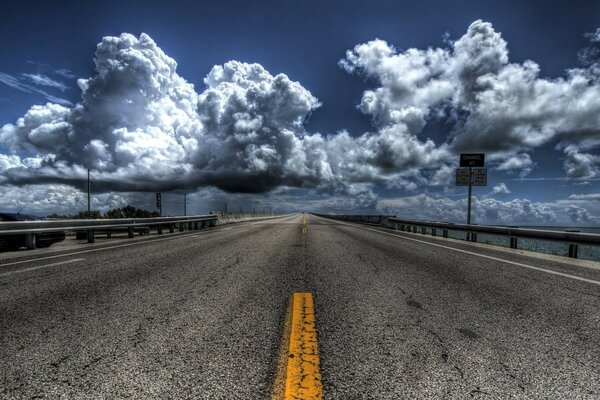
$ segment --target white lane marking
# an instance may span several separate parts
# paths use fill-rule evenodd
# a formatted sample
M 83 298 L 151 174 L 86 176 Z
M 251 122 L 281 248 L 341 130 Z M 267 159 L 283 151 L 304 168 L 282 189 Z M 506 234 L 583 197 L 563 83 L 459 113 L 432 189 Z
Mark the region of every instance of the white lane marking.
M 200 235 L 198 234 L 190 234 L 192 235 L 187 235 L 174 238 L 172 238 L 173 241 L 186 239 L 191 238 L 197 237 Z
M 64 260 L 66 261 L 57 262 L 40 266 L 33 267 L 20 270 L 11 271 L 4 273 L 0 274 L 0 277 L 2 277 L 20 273 L 25 272 L 36 270 L 49 267 L 67 264 L 82 261 L 85 259 L 83 258 L 76 258 L 78 259 Z
M 168 237 L 142 241 L 137 242 L 118 245 L 104 247 L 73 252 L 62 254 L 55 255 L 36 258 L 0 264 L 0 268 L 7 266 L 15 265 L 32 262 L 63 257 L 65 257 L 99 251 L 112 249 L 144 244 L 151 243 L 168 240 L 173 240 L 177 239 L 186 238 L 193 234 L 184 234 L 182 235 L 178 235 L 175 237 Z M 222 229 L 217 229 L 199 233 L 193 235 L 198 235 L 204 234 L 213 233 L 222 231 Z
M 76 255 L 118 248 L 151 243 L 168 240 L 174 240 L 194 236 L 199 236 L 204 234 L 215 233 L 232 229 L 234 227 L 222 228 L 217 227 L 210 230 L 209 231 L 191 234 L 182 234 L 175 237 L 167 237 L 148 240 L 137 241 L 137 242 L 91 249 L 67 253 L 24 260 L 0 264 L 0 268 L 7 266 L 15 265 L 32 262 L 45 260 Z M 247 225 L 241 224 L 239 228 L 250 227 Z
M 478 256 L 484 258 L 530 269 L 564 277 L 593 284 L 600 286 L 600 281 L 585 278 L 556 271 L 546 269 L 500 258 L 451 247 L 416 239 L 381 231 L 376 229 L 368 228 L 363 226 L 341 222 L 340 221 L 332 220 L 333 222 L 376 232 L 382 234 L 429 245 L 466 254 Z

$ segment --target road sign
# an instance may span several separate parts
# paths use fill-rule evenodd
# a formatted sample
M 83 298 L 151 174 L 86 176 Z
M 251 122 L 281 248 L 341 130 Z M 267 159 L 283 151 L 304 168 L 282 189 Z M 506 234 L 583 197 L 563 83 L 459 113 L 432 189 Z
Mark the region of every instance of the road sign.
M 470 181 L 470 173 L 469 169 L 466 168 L 462 169 L 460 168 L 456 170 L 456 186 L 468 186 Z
M 485 153 L 469 153 L 467 154 L 460 154 L 460 167 L 483 167 L 484 163 Z
M 487 169 L 485 168 L 473 168 L 473 185 L 476 186 L 487 186 Z

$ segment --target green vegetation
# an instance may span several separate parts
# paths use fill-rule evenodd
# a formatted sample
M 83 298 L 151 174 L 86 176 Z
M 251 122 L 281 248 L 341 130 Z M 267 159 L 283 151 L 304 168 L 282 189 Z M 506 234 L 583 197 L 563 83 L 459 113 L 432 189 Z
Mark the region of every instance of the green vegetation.
M 106 218 L 143 218 L 158 217 L 159 213 L 156 211 L 150 211 L 136 208 L 132 206 L 128 205 L 126 207 L 113 209 L 108 211 L 105 215 Z
M 60 215 L 55 213 L 48 215 L 48 218 L 53 219 L 100 219 L 104 218 L 109 219 L 134 218 L 143 218 L 158 217 L 159 213 L 156 211 L 150 211 L 141 209 L 128 205 L 121 208 L 116 208 L 108 211 L 104 214 L 97 210 L 87 211 L 80 211 L 79 213 L 72 215 Z

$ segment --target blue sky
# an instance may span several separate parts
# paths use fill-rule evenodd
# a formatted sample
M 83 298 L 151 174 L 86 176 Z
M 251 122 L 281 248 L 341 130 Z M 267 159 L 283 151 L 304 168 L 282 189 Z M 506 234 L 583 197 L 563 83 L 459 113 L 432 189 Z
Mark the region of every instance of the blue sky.
M 16 159 L 5 160 L 2 209 L 28 208 L 37 213 L 83 209 L 79 195 L 81 170 L 91 166 L 98 177 L 98 209 L 131 201 L 151 208 L 154 190 L 171 191 L 174 199 L 185 189 L 196 201 L 190 211 L 202 212 L 225 202 L 233 204 L 272 204 L 280 208 L 357 212 L 390 212 L 424 218 L 462 220 L 465 188 L 455 188 L 451 179 L 440 185 L 430 185 L 439 170 L 453 171 L 452 159 L 463 147 L 441 150 L 462 134 L 475 152 L 484 147 L 489 159 L 489 187 L 474 190 L 480 201 L 478 222 L 501 223 L 510 222 L 596 224 L 600 217 L 598 173 L 598 130 L 593 121 L 563 124 L 564 116 L 545 117 L 535 114 L 535 122 L 515 133 L 517 144 L 508 147 L 492 139 L 504 133 L 502 124 L 525 124 L 505 116 L 490 120 L 473 120 L 473 126 L 498 124 L 498 131 L 485 138 L 456 125 L 475 105 L 453 106 L 459 99 L 447 97 L 441 102 L 427 100 L 424 127 L 404 133 L 406 121 L 389 121 L 379 112 L 358 109 L 366 91 L 382 88 L 388 100 L 399 82 L 383 83 L 390 72 L 383 67 L 408 50 L 446 49 L 450 55 L 459 53 L 454 47 L 477 19 L 490 24 L 507 46 L 508 60 L 502 65 L 526 65 L 526 59 L 537 63 L 537 81 L 568 79 L 567 71 L 581 66 L 580 51 L 595 44 L 585 33 L 594 33 L 599 26 L 600 5 L 593 2 L 372 2 L 134 2 L 22 2 L 4 5 L 0 18 L 0 125 L 4 125 L 1 152 Z M 389 162 L 383 161 L 389 149 L 368 148 L 378 161 L 361 165 L 364 155 L 341 167 L 345 160 L 335 153 L 340 137 L 313 146 L 327 148 L 327 160 L 307 161 L 312 172 L 299 174 L 297 159 L 287 160 L 280 143 L 250 143 L 244 138 L 246 156 L 234 160 L 232 154 L 238 154 L 240 143 L 218 158 L 231 169 L 206 163 L 206 155 L 187 155 L 170 163 L 182 163 L 185 177 L 178 181 L 181 172 L 161 171 L 157 180 L 133 167 L 102 161 L 115 149 L 105 140 L 107 150 L 90 150 L 94 125 L 73 125 L 73 135 L 86 135 L 87 143 L 63 143 L 43 146 L 33 138 L 34 125 L 17 132 L 13 125 L 34 105 L 57 103 L 70 108 L 82 102 L 82 91 L 75 80 L 98 77 L 94 57 L 97 45 L 107 36 L 118 37 L 126 31 L 138 39 L 145 32 L 162 52 L 177 62 L 176 73 L 202 95 L 208 87 L 204 80 L 213 68 L 231 61 L 260 65 L 271 79 L 282 73 L 301 86 L 289 89 L 304 102 L 284 125 L 268 125 L 268 130 L 291 130 L 297 138 L 319 134 L 333 137 L 345 130 L 352 139 L 370 133 L 378 144 L 389 131 L 402 144 L 414 136 L 421 144 L 411 149 L 392 142 L 391 148 L 401 154 Z M 365 55 L 349 61 L 346 52 L 364 44 L 375 50 L 375 38 L 384 41 L 395 51 L 380 65 L 367 64 Z M 407 110 L 411 96 L 386 104 L 387 109 Z M 256 178 L 262 193 L 251 193 L 242 183 Z M 233 134 L 229 126 L 215 126 L 220 140 Z M 540 129 L 549 137 L 533 144 L 531 137 Z M 302 139 L 303 159 L 316 152 Z M 120 177 L 145 184 L 113 185 Z M 286 164 L 270 165 L 274 150 Z M 314 166 L 329 162 L 333 176 Z M 162 157 L 160 152 L 146 152 L 146 157 Z M 423 152 L 444 153 L 424 159 Z M 499 167 L 520 160 L 516 168 Z M 122 79 L 105 84 L 126 86 Z M 356 140 L 355 146 L 365 148 L 367 142 Z M 511 221 L 511 208 L 521 210 Z M 97 157 L 88 165 L 81 157 Z M 408 69 L 399 74 L 398 80 L 411 73 Z M 430 138 L 435 147 L 421 146 Z M 592 103 L 581 114 L 595 109 Z M 586 85 L 594 89 L 594 77 Z M 171 213 L 178 212 L 175 199 Z M 60 134 L 50 139 L 60 143 Z M 48 196 L 48 184 L 55 193 Z M 306 100 L 305 91 L 315 98 Z M 256 107 L 248 115 L 256 117 Z M 143 146 L 144 140 L 130 145 Z M 120 129 L 112 125 L 101 129 Z M 428 82 L 438 79 L 434 73 Z

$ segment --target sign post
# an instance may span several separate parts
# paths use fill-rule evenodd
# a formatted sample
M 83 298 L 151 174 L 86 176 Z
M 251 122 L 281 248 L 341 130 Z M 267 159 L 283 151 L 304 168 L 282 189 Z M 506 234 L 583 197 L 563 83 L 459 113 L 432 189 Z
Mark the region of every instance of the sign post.
M 460 154 L 460 167 L 456 171 L 456 186 L 468 186 L 468 199 L 467 224 L 471 224 L 472 192 L 472 186 L 487 186 L 487 169 L 483 168 L 484 164 L 485 154 L 481 153 L 471 153 L 467 154 Z

